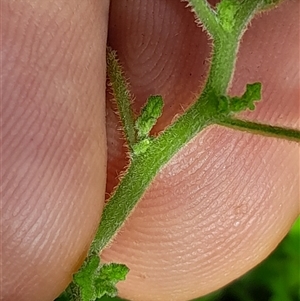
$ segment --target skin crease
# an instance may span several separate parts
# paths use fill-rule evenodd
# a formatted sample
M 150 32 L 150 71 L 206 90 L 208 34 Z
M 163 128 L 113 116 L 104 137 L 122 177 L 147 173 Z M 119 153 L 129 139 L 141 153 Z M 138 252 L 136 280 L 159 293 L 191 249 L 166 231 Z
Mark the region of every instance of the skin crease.
M 2 58 L 3 92 L 2 119 L 2 233 L 2 267 L 1 300 L 53 300 L 66 285 L 85 254 L 98 222 L 104 199 L 105 171 L 104 95 L 105 71 L 104 62 L 108 1 L 33 1 L 3 1 L 1 14 L 3 31 Z M 299 146 L 295 143 L 256 136 L 214 126 L 198 135 L 163 168 L 126 224 L 109 248 L 103 252 L 103 260 L 126 263 L 131 269 L 128 279 L 119 285 L 120 295 L 133 300 L 187 300 L 209 292 L 224 285 L 253 267 L 272 251 L 287 232 L 299 213 Z M 166 101 L 164 114 L 156 128 L 157 133 L 191 103 L 203 80 L 208 67 L 209 50 L 205 35 L 196 26 L 192 15 L 180 1 L 166 0 L 115 1 L 111 2 L 109 33 L 109 43 L 117 50 L 136 99 L 135 110 L 139 109 L 149 94 L 161 93 Z M 256 112 L 243 114 L 246 118 L 299 128 L 299 43 L 299 25 L 299 2 L 289 1 L 276 10 L 252 22 L 252 27 L 244 38 L 232 89 L 233 94 L 241 92 L 248 81 L 262 81 L 264 85 L 263 101 Z M 126 163 L 119 126 L 108 101 L 107 117 L 108 169 L 107 194 L 118 181 L 117 176 Z
M 80 266 L 85 257 L 99 221 L 104 202 L 106 173 L 105 94 L 105 50 L 109 2 L 92 0 L 86 1 L 14 1 L 8 0 L 1 3 L 2 38 L 1 53 L 2 66 L 1 71 L 3 78 L 2 82 L 1 131 L 1 181 L 2 185 L 1 200 L 1 265 L 1 284 L 0 299 L 4 301 L 53 301 L 68 284 L 71 280 L 72 275 Z

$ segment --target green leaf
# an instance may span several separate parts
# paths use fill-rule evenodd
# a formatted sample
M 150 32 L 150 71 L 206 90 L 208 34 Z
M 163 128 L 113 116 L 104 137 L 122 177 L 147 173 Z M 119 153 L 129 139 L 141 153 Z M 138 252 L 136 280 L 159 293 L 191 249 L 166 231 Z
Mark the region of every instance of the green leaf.
M 135 125 L 135 127 L 137 131 L 138 138 L 141 140 L 148 136 L 151 130 L 156 123 L 158 118 L 162 115 L 163 102 L 162 98 L 159 94 L 154 96 L 150 96 L 147 101 L 146 105 L 143 108 L 140 115 L 137 119 Z
M 106 294 L 111 297 L 113 297 L 117 296 L 117 291 L 116 284 L 120 281 L 125 280 L 126 276 L 129 271 L 128 267 L 127 266 L 120 264 L 112 263 L 108 264 L 104 264 L 101 268 L 100 272 L 95 281 L 95 285 L 98 299 Z
M 260 101 L 261 97 L 261 83 L 254 83 L 252 84 L 247 84 L 245 93 L 240 97 L 236 97 L 222 96 L 219 99 L 219 108 L 221 112 L 226 113 L 236 113 L 241 112 L 247 109 L 251 110 L 255 110 L 255 106 L 254 102 Z
M 70 296 L 66 293 L 68 292 L 63 291 L 65 292 L 61 293 L 61 295 L 54 300 L 56 301 L 70 301 Z
M 125 279 L 127 274 L 129 270 L 125 265 L 115 263 L 105 264 L 100 264 L 100 257 L 96 254 L 89 257 L 85 263 L 77 273 L 73 277 L 74 283 L 78 285 L 80 289 L 80 293 L 82 301 L 93 301 L 100 298 L 106 294 L 112 297 L 116 296 L 118 291 L 117 292 L 116 284 L 120 281 Z
M 239 1 L 235 0 L 222 0 L 217 6 L 217 12 L 220 24 L 225 32 L 231 33 L 234 29 L 236 20 L 236 15 L 241 4 Z

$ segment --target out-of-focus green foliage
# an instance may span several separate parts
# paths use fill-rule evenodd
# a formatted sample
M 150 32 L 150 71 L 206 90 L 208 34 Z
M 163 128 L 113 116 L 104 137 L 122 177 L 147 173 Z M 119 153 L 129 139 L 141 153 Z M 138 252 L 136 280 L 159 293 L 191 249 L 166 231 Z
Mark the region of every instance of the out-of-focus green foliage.
M 300 301 L 300 218 L 299 218 L 289 233 L 277 248 L 266 260 L 242 277 L 218 292 L 217 295 L 213 295 L 197 299 L 197 301 Z
M 195 301 L 300 301 L 300 218 L 299 218 L 289 233 L 277 248 L 266 260 L 242 277 L 224 288 L 207 296 L 194 300 Z M 97 301 L 122 301 L 124 299 L 104 297 Z

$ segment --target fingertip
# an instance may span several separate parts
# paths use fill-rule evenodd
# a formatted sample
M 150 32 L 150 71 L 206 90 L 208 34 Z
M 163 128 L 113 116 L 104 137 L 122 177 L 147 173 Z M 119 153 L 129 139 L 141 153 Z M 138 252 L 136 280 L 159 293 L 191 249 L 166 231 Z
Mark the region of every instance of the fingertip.
M 2 73 L 3 77 L 2 134 L 2 175 L 3 179 L 2 198 L 2 242 L 3 278 L 1 282 L 1 297 L 5 300 L 52 300 L 64 289 L 71 279 L 72 273 L 78 269 L 85 256 L 99 221 L 104 201 L 106 174 L 105 94 L 105 56 L 108 10 L 108 1 L 95 1 L 81 2 L 76 0 L 70 1 L 34 2 L 33 1 L 5 1 L 2 5 L 3 26 Z
M 218 127 L 213 127 L 201 133 L 180 151 L 159 173 L 114 241 L 102 254 L 103 260 L 125 263 L 130 269 L 127 279 L 119 284 L 119 290 L 122 297 L 134 300 L 186 300 L 206 294 L 227 284 L 243 274 L 263 260 L 279 243 L 289 230 L 299 213 L 299 145 L 294 142 L 284 141 L 242 133 Z M 154 1 L 141 1 L 134 6 L 122 4 L 112 6 L 111 31 L 110 41 L 115 46 L 130 82 L 132 91 L 137 97 L 135 103 L 139 109 L 149 94 L 162 94 L 165 98 L 165 110 L 157 128 L 162 129 L 171 122 L 175 112 L 181 114 L 185 105 L 192 100 L 191 90 L 196 92 L 207 68 L 203 64 L 208 55 L 206 41 L 194 25 L 194 20 L 179 2 L 166 1 L 162 2 Z M 232 91 L 235 96 L 243 92 L 247 83 L 257 81 L 263 82 L 263 99 L 254 113 L 247 113 L 242 116 L 253 120 L 282 126 L 299 127 L 299 63 L 299 44 L 295 43 L 299 34 L 299 27 L 290 26 L 298 21 L 299 3 L 287 0 L 279 9 L 257 18 L 243 39 Z M 108 131 L 114 150 L 110 152 L 108 182 L 111 188 L 118 180 L 115 175 L 126 165 L 121 146 L 122 141 L 113 124 L 113 117 L 108 117 Z M 147 6 L 151 12 L 151 20 L 147 18 Z

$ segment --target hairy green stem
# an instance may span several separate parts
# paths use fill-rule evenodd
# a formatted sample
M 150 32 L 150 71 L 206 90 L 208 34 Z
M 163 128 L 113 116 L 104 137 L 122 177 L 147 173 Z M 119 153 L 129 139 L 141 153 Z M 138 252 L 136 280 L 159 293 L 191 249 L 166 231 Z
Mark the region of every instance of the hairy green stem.
M 196 102 L 170 126 L 156 138 L 149 137 L 147 147 L 141 152 L 134 152 L 137 136 L 133 111 L 131 107 L 131 99 L 127 84 L 117 60 L 115 52 L 108 49 L 107 61 L 108 67 L 108 74 L 122 123 L 126 140 L 132 154 L 130 165 L 103 211 L 101 221 L 94 240 L 88 255 L 97 254 L 105 248 L 117 233 L 134 209 L 161 168 L 185 145 L 197 134 L 209 125 L 215 124 L 259 134 L 292 140 L 299 142 L 300 138 L 299 131 L 235 119 L 226 113 L 220 111 L 220 97 L 225 96 L 232 78 L 240 39 L 254 13 L 265 6 L 266 0 L 222 0 L 217 6 L 215 11 L 206 0 L 188 0 L 202 23 L 214 40 L 210 69 L 204 90 Z M 70 301 L 81 301 L 79 286 L 73 282 L 64 293 L 70 296 Z
M 232 78 L 236 59 L 236 54 L 239 46 L 237 41 L 231 38 L 229 42 L 227 39 L 226 43 L 223 39 L 215 40 L 214 44 L 210 70 L 204 90 L 202 94 L 208 95 L 211 102 L 216 106 L 218 101 L 215 95 L 225 95 Z M 222 76 L 218 75 L 222 74 Z
M 257 123 L 228 117 L 217 121 L 217 124 L 224 126 L 242 131 L 246 131 L 253 134 L 257 134 L 266 136 L 271 137 L 293 141 L 300 142 L 300 131 L 295 129 L 281 127 L 273 126 L 266 124 Z
M 104 249 L 121 227 L 145 192 L 156 175 L 159 171 L 173 156 L 176 152 L 201 130 L 212 122 L 210 114 L 204 115 L 197 108 L 192 108 L 180 118 L 170 127 L 154 140 L 150 142 L 151 144 L 148 148 L 145 153 L 135 157 L 132 161 L 126 173 L 106 206 L 105 206 L 97 233 L 90 249 L 90 253 L 98 252 Z
M 218 14 L 212 10 L 206 0 L 191 0 L 190 2 L 194 7 L 196 13 L 205 27 L 212 36 L 214 41 L 213 46 L 213 53 L 210 70 L 204 90 L 202 94 L 211 94 L 212 96 L 225 95 L 230 85 L 234 70 L 240 39 L 248 24 L 255 13 L 262 6 L 262 0 L 244 0 L 242 4 L 236 3 L 236 11 L 231 15 L 232 21 L 223 9 L 221 5 L 217 11 Z M 216 105 L 217 101 L 216 97 L 209 97 Z M 227 19 L 228 25 L 226 22 Z
M 212 9 L 211 5 L 206 1 L 208 0 L 191 0 L 187 1 L 192 5 L 194 11 L 199 19 L 201 23 L 208 32 L 213 38 L 218 35 L 220 31 L 220 27 L 216 16 L 216 12 Z
M 116 52 L 109 47 L 107 47 L 107 72 L 110 82 L 112 88 L 113 94 L 117 104 L 118 110 L 124 131 L 125 136 L 128 147 L 132 150 L 132 146 L 136 143 L 136 132 L 134 126 L 134 115 L 131 106 L 131 97 L 129 91 L 128 86 L 124 78 L 122 70 L 117 60 L 116 56 Z
M 114 192 L 108 203 L 104 208 L 100 224 L 90 250 L 89 254 L 102 251 L 117 233 L 145 192 L 151 182 L 159 171 L 172 157 L 182 147 L 204 128 L 211 124 L 215 123 L 222 117 L 219 112 L 217 96 L 225 94 L 233 74 L 236 55 L 239 46 L 238 39 L 249 21 L 250 16 L 252 16 L 257 8 L 261 0 L 245 0 L 238 11 L 237 14 L 242 20 L 235 24 L 234 31 L 229 39 L 229 34 L 220 35 L 215 39 L 211 65 L 205 88 L 202 94 L 196 102 L 173 124 L 165 130 L 162 134 L 152 141 L 145 153 L 140 154 L 134 158 L 119 185 Z M 125 133 L 128 129 L 124 128 Z M 199 1 L 203 4 L 205 1 Z

